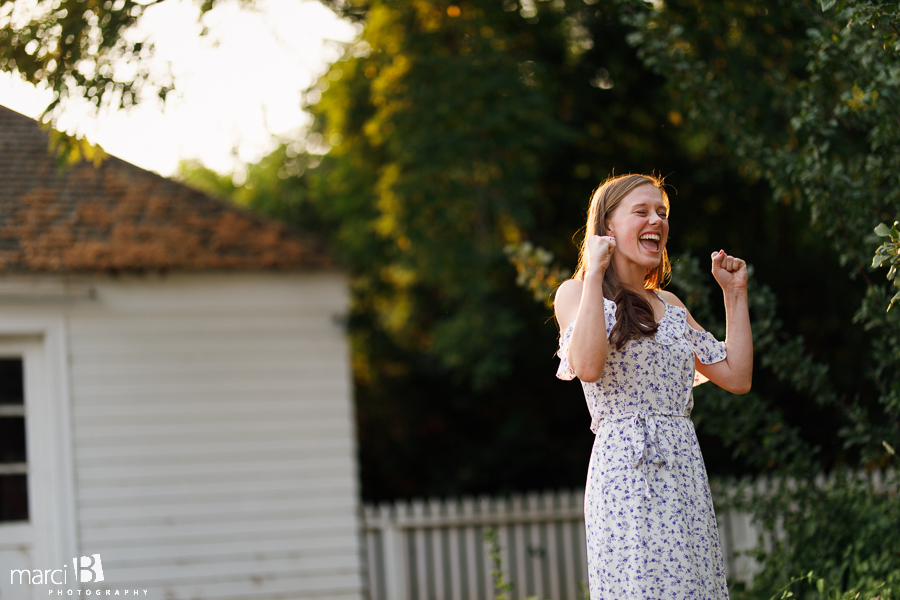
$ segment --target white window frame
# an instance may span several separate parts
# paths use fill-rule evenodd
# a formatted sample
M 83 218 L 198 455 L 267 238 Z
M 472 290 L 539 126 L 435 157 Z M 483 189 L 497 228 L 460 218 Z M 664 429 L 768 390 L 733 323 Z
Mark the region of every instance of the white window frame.
M 25 399 L 29 519 L 27 525 L 20 522 L 0 523 L 0 539 L 7 543 L 17 539 L 30 540 L 33 569 L 57 568 L 70 564 L 78 549 L 74 485 L 71 406 L 69 383 L 66 325 L 63 315 L 39 315 L 42 310 L 0 304 L 0 355 L 13 357 L 22 356 Z

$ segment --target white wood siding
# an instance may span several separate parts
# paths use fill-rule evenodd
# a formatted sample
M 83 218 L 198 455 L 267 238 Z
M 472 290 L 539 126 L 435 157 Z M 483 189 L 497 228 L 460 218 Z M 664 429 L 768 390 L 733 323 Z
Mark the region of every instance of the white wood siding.
M 357 599 L 362 597 L 359 507 L 349 352 L 344 331 L 335 318 L 347 313 L 346 282 L 341 274 L 215 273 L 96 279 L 94 301 L 81 301 L 67 309 L 79 549 L 82 555 L 100 553 L 106 581 L 91 588 L 148 590 L 147 598 L 302 598 Z

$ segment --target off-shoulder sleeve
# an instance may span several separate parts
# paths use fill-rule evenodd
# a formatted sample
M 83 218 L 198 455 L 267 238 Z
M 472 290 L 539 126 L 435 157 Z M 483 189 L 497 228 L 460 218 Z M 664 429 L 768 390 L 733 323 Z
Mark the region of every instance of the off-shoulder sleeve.
M 573 330 L 577 319 L 572 321 L 562 333 L 560 337 L 557 355 L 560 359 L 560 363 L 556 375 L 559 379 L 566 380 L 571 380 L 575 378 L 576 374 L 569 364 L 567 354 Z M 617 307 L 615 303 L 605 298 L 604 299 L 604 309 L 607 337 L 616 321 L 615 316 Z
M 709 331 L 696 330 L 686 323 L 685 334 L 691 344 L 696 355 L 702 364 L 712 364 L 726 359 L 726 343 L 718 341 Z M 695 372 L 693 385 L 697 386 L 709 380 L 698 372 Z
M 567 354 L 571 337 L 576 321 L 574 319 L 570 325 L 563 331 L 560 337 L 557 355 L 561 360 L 555 377 L 564 380 L 571 380 L 575 378 L 576 374 L 569 364 Z

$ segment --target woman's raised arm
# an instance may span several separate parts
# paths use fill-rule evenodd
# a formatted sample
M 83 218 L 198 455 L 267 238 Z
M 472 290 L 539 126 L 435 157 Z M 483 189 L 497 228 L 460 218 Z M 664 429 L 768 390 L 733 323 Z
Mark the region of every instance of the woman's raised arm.
M 747 268 L 744 260 L 727 255 L 724 250 L 712 254 L 712 274 L 723 290 L 726 313 L 726 360 L 707 365 L 696 360 L 696 369 L 709 380 L 730 392 L 737 394 L 750 392 L 752 381 L 753 355 L 752 335 L 749 315 L 747 289 Z M 688 312 L 689 323 L 697 329 L 701 329 L 694 320 Z
M 554 302 L 556 317 L 562 334 L 574 319 L 575 323 L 568 348 L 568 363 L 580 380 L 587 382 L 599 380 L 605 367 L 608 351 L 608 341 L 606 335 L 606 325 L 602 286 L 606 268 L 615 249 L 615 241 L 613 237 L 595 235 L 588 240 L 589 262 L 583 281 L 575 279 L 564 282 L 557 291 Z

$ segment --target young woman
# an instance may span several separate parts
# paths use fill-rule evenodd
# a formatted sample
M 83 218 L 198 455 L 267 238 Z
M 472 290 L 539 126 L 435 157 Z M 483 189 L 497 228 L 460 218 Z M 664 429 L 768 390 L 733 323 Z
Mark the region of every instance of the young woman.
M 626 175 L 608 179 L 593 194 L 578 268 L 573 278 L 560 285 L 555 297 L 555 314 L 561 329 L 557 377 L 565 380 L 580 379 L 592 418 L 591 429 L 596 435 L 589 466 L 584 503 L 591 600 L 718 600 L 728 598 L 722 555 L 706 471 L 690 415 L 693 404 L 692 387 L 708 380 L 733 393 L 744 394 L 750 390 L 752 374 L 752 341 L 746 292 L 746 262 L 719 251 L 712 254 L 712 274 L 723 289 L 727 321 L 726 341 L 721 343 L 699 326 L 677 296 L 660 288 L 671 271 L 666 251 L 669 205 L 662 180 L 652 176 Z

